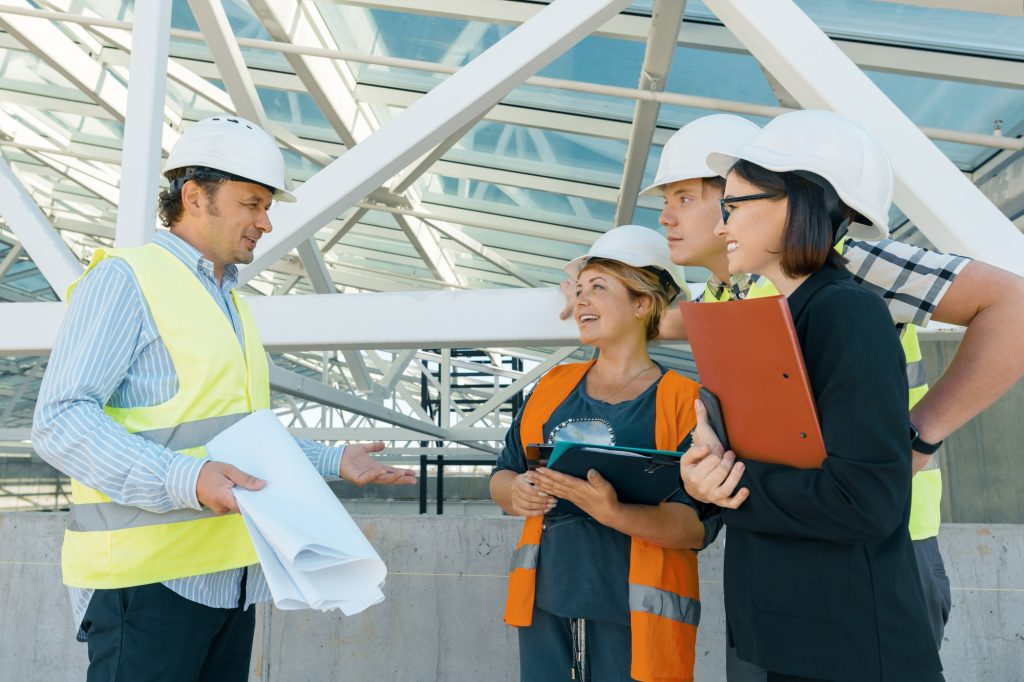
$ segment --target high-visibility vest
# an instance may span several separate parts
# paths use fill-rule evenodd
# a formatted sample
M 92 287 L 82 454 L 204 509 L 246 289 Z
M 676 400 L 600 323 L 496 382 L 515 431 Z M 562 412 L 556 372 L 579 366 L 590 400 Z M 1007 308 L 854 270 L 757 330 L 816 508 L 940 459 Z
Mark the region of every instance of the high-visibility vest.
M 631 630 L 631 677 L 641 681 L 690 682 L 693 678 L 696 634 L 700 613 L 699 589 L 696 552 L 686 549 L 667 549 L 632 537 L 629 563 L 628 590 Z M 532 622 L 543 517 L 527 518 L 510 566 L 509 589 L 504 619 L 510 626 L 530 626 Z M 668 372 L 661 378 L 656 395 L 655 443 L 658 449 L 675 450 L 696 423 L 693 405 L 699 394 L 698 384 L 674 372 Z M 527 446 L 544 441 L 543 425 L 580 382 L 593 362 L 559 365 L 542 377 L 522 411 L 520 434 L 524 452 L 529 452 Z
M 231 293 L 242 324 L 244 350 L 229 321 L 190 269 L 166 249 L 151 243 L 140 248 L 97 250 L 87 272 L 107 258 L 120 257 L 132 267 L 142 294 L 174 366 L 179 390 L 169 401 L 153 406 L 130 408 L 104 407 L 105 413 L 129 432 L 190 457 L 205 457 L 205 442 L 250 412 L 269 407 L 269 365 L 250 312 L 236 291 Z M 209 510 L 180 509 L 161 514 L 115 503 L 101 492 L 72 479 L 72 504 L 62 552 L 63 582 L 80 588 L 109 589 L 141 585 L 246 566 L 259 562 L 240 514 L 213 515 Z M 71 297 L 78 280 L 68 288 L 68 302 Z
M 942 478 L 937 454 L 931 457 L 928 464 L 912 478 L 911 511 L 909 527 L 912 540 L 921 540 L 938 536 L 941 519 Z M 900 337 L 906 360 L 906 370 L 909 388 L 909 408 L 913 407 L 929 390 L 916 326 L 908 324 L 903 327 Z M 745 298 L 750 299 L 778 295 L 778 291 L 768 278 L 762 277 L 752 285 Z M 721 297 L 716 297 L 706 285 L 703 301 L 708 302 L 719 302 L 729 300 L 730 296 L 728 289 L 724 288 Z M 843 241 L 835 248 L 841 252 Z

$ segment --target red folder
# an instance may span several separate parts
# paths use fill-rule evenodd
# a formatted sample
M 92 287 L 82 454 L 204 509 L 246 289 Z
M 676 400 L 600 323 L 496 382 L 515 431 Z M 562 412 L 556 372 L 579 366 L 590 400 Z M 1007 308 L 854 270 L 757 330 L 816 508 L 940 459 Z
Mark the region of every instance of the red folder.
M 681 303 L 680 308 L 702 385 L 717 396 L 721 405 L 730 447 L 740 457 L 803 468 L 820 468 L 826 454 L 812 392 L 787 301 L 783 296 L 716 303 Z

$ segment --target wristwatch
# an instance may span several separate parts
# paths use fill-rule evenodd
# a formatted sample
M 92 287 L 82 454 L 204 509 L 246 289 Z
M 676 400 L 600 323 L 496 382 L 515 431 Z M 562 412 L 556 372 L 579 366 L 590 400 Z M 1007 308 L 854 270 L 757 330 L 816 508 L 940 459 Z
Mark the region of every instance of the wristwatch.
M 943 440 L 936 443 L 930 443 L 922 439 L 918 430 L 913 424 L 910 424 L 910 436 L 913 451 L 925 455 L 932 455 L 941 447 Z

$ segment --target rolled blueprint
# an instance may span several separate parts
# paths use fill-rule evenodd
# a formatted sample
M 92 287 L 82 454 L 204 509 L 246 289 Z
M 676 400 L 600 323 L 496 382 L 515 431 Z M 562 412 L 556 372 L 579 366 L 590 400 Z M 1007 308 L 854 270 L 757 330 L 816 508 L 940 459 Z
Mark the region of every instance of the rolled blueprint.
M 257 492 L 235 488 L 234 493 L 258 555 L 276 606 L 282 609 L 314 608 L 325 611 L 338 608 L 350 616 L 383 600 L 382 586 L 387 572 L 383 561 L 285 428 L 270 410 L 262 410 L 250 414 L 222 432 L 206 445 L 211 459 L 231 464 L 266 481 L 266 486 Z

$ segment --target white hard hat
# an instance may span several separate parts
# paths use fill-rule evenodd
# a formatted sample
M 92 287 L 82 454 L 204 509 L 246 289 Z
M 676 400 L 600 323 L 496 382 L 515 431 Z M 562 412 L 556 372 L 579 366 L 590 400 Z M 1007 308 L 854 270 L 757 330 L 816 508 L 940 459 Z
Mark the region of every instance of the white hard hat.
M 597 258 L 618 261 L 637 268 L 654 268 L 667 276 L 667 281 L 662 277 L 663 284 L 671 283 L 679 291 L 685 291 L 685 280 L 677 266 L 672 263 L 667 240 L 656 231 L 639 225 L 625 225 L 611 229 L 597 239 L 587 253 L 570 261 L 563 268 L 572 278 L 577 279 L 580 273 L 589 261 Z
M 676 131 L 669 139 L 663 149 L 656 177 L 653 184 L 641 191 L 640 195 L 662 195 L 664 185 L 685 180 L 715 177 L 720 174 L 706 164 L 708 153 L 743 145 L 760 132 L 760 127 L 745 118 L 729 114 L 716 114 L 697 119 Z
M 842 201 L 870 221 L 871 225 L 855 222 L 849 224 L 849 235 L 856 239 L 877 240 L 888 236 L 888 213 L 893 199 L 894 185 L 892 168 L 885 150 L 877 140 L 853 122 L 833 112 L 810 110 L 784 113 L 767 124 L 760 134 L 741 147 L 719 149 L 708 155 L 707 164 L 724 175 L 738 159 L 743 159 L 775 172 L 805 171 L 819 176 L 828 182 Z
M 200 120 L 188 128 L 170 151 L 163 172 L 192 167 L 204 167 L 220 171 L 241 180 L 254 182 L 274 189 L 274 200 L 294 203 L 295 198 L 286 188 L 284 159 L 274 139 L 258 125 L 238 116 L 221 115 Z

